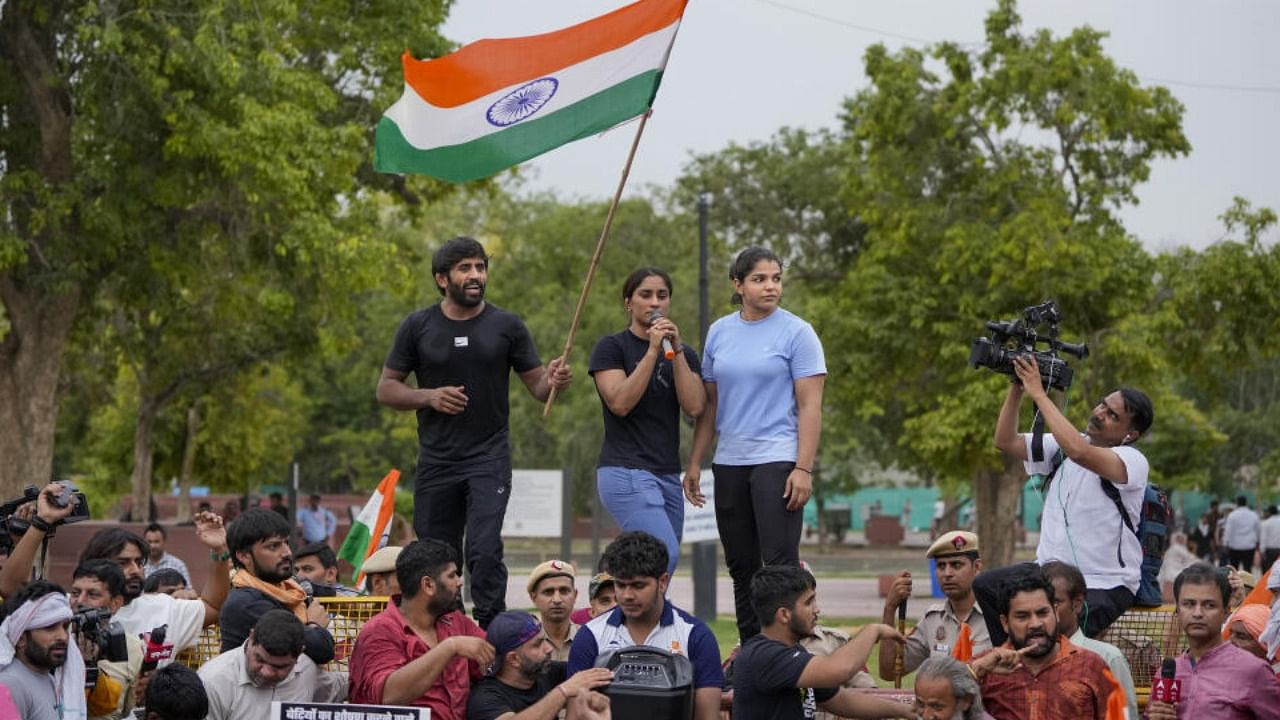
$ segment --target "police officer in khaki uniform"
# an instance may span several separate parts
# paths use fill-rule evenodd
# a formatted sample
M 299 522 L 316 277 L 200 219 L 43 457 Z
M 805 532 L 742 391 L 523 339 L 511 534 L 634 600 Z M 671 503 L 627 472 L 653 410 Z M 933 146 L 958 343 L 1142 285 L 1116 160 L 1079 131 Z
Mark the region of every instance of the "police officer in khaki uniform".
M 968 625 L 973 656 L 991 648 L 987 626 L 972 589 L 974 579 L 981 570 L 979 539 L 973 532 L 951 531 L 940 536 L 928 549 L 926 557 L 935 560 L 938 581 L 948 600 L 928 607 L 918 624 L 907 636 L 904 648 L 904 673 L 911 673 L 929 656 L 952 656 L 963 623 Z M 883 622 L 893 625 L 898 606 L 910 597 L 912 590 L 911 572 L 903 571 L 896 576 L 886 599 L 883 614 Z M 881 643 L 879 662 L 881 679 L 893 681 L 895 663 L 899 649 L 895 643 Z

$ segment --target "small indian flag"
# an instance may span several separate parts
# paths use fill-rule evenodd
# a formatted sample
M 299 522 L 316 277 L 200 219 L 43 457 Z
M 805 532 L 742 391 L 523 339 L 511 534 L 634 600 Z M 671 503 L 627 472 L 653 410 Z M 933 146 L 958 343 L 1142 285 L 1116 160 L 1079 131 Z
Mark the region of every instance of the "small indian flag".
M 361 569 L 365 560 L 379 549 L 386 545 L 389 537 L 394 508 L 395 493 L 400 474 L 400 470 L 392 469 L 381 481 L 368 502 L 364 506 L 354 522 L 338 553 L 338 557 L 347 560 L 354 568 L 353 580 L 357 586 L 363 580 Z
M 376 132 L 375 169 L 389 173 L 418 173 L 452 181 L 466 181 L 486 177 L 569 142 L 593 135 L 646 112 L 654 100 L 687 0 L 641 0 L 605 15 L 559 31 L 529 37 L 480 40 L 440 59 L 418 60 L 404 53 L 405 93 L 380 121 Z

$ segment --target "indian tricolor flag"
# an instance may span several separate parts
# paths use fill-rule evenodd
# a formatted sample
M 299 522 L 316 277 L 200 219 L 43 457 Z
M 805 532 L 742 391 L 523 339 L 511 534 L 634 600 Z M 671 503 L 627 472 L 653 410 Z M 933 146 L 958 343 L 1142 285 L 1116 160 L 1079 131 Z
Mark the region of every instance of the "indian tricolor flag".
M 363 578 L 362 567 L 368 557 L 387 544 L 394 512 L 395 493 L 400 474 L 400 470 L 392 469 L 381 481 L 368 502 L 364 506 L 354 522 L 338 553 L 338 557 L 347 560 L 353 567 L 357 586 Z
M 687 0 L 641 0 L 605 15 L 559 31 L 534 36 L 476 41 L 441 59 L 419 60 L 404 54 L 405 93 L 387 112 L 377 127 L 375 169 L 389 173 L 418 173 L 452 181 L 466 181 L 486 177 L 569 142 L 593 135 L 646 112 L 654 100 Z

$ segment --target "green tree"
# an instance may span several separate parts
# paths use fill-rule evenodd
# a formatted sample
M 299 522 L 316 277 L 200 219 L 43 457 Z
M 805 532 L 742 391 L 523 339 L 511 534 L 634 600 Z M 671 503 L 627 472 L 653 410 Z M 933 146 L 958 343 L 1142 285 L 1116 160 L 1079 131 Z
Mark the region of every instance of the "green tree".
M 987 17 L 985 47 L 972 51 L 950 43 L 892 54 L 878 45 L 865 54 L 870 86 L 845 105 L 844 202 L 867 229 L 864 247 L 851 271 L 813 318 L 828 346 L 828 403 L 846 407 L 875 426 L 882 443 L 875 449 L 882 462 L 922 470 L 948 485 L 972 484 L 987 561 L 997 567 L 1012 557 L 1017 502 L 1022 485 L 1021 467 L 1000 466 L 990 441 L 1006 378 L 966 368 L 968 342 L 983 331 L 982 320 L 1004 318 L 1048 297 L 1056 299 L 1063 311 L 1065 336 L 1088 340 L 1097 356 L 1113 351 L 1106 330 L 1149 297 L 1153 263 L 1135 240 L 1127 235 L 1113 211 L 1134 199 L 1134 187 L 1146 178 L 1152 158 L 1185 154 L 1190 148 L 1180 129 L 1182 107 L 1164 88 L 1143 88 L 1131 72 L 1118 68 L 1102 49 L 1103 34 L 1085 27 L 1057 39 L 1044 30 L 1024 35 L 1013 2 L 1005 0 Z M 1127 377 L 1111 374 L 1107 366 L 1090 359 L 1072 394 L 1089 400 L 1072 402 L 1068 412 L 1077 418 L 1104 389 Z
M 50 477 L 59 381 L 71 328 L 107 285 L 113 291 L 109 311 L 121 313 L 143 344 L 146 332 L 174 321 L 190 281 L 212 253 L 260 261 L 266 270 L 312 283 L 310 291 L 324 291 L 323 277 L 335 280 L 378 251 L 372 223 L 360 228 L 362 202 L 380 188 L 414 200 L 440 191 L 430 182 L 375 177 L 369 169 L 371 134 L 377 115 L 401 90 L 398 58 L 406 45 L 418 56 L 438 55 L 447 45 L 433 30 L 443 19 L 448 0 L 419 3 L 378 2 L 347 6 L 225 0 L 197 5 L 161 2 L 140 7 L 24 0 L 4 4 L 0 18 L 0 112 L 9 120 L 0 127 L 0 203 L 0 298 L 9 327 L 0 342 L 0 427 L 0 491 L 10 494 L 25 481 Z M 255 299 L 259 311 L 298 312 L 300 295 L 267 284 Z M 147 287 L 148 274 L 172 269 L 158 288 Z M 168 379 L 154 392 L 150 376 L 139 387 L 151 396 L 162 395 Z M 138 303 L 168 302 L 150 317 Z M 198 277 L 212 286 L 218 276 Z

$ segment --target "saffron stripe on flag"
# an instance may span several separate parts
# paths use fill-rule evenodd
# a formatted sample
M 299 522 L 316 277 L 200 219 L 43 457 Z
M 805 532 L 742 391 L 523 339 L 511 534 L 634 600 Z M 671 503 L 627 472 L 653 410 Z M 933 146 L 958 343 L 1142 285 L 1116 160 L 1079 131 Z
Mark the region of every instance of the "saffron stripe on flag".
M 639 37 L 679 23 L 688 0 L 641 0 L 607 14 L 561 30 L 528 37 L 481 40 L 470 44 L 442 58 L 405 62 L 405 81 L 425 100 L 438 107 L 452 107 L 464 104 L 508 86 L 531 80 L 626 45 Z
M 598 133 L 645 112 L 651 104 L 662 76 L 660 71 L 654 70 L 635 77 L 545 116 L 540 116 L 466 143 L 423 150 L 415 147 L 407 141 L 396 123 L 387 117 L 380 119 L 376 135 L 375 170 L 386 173 L 419 173 L 450 181 L 459 182 L 483 178 L 566 143 Z
M 661 69 L 677 28 L 673 26 L 644 36 L 621 48 L 562 69 L 553 76 L 557 89 L 528 121 L 547 115 L 580 101 L 608 87 L 653 70 Z M 490 107 L 526 83 L 505 86 L 492 93 L 455 107 L 439 107 L 424 100 L 414 89 L 407 85 L 404 94 L 385 114 L 398 125 L 406 141 L 421 150 L 464 143 L 503 129 L 486 120 L 486 114 Z M 412 60 L 406 55 L 405 62 Z

